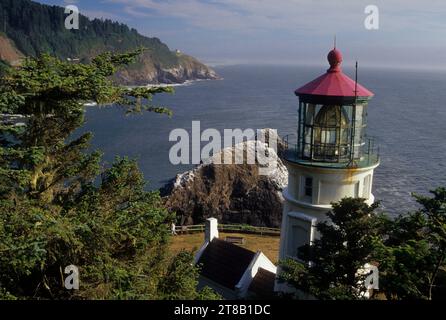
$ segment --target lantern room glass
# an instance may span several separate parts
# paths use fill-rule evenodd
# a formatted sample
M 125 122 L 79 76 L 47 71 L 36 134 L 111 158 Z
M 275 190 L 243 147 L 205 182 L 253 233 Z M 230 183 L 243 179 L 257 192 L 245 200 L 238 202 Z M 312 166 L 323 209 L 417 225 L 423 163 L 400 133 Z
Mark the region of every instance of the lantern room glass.
M 355 160 L 361 160 L 361 149 L 364 144 L 364 136 L 366 124 L 366 104 L 348 105 L 341 105 L 317 104 L 301 102 L 299 109 L 298 146 L 298 153 L 301 159 L 322 162 L 347 162 Z

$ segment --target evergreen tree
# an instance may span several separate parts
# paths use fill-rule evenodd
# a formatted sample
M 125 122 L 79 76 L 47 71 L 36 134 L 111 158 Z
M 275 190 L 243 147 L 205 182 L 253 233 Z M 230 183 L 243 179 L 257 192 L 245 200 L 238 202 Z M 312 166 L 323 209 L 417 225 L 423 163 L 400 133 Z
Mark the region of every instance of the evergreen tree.
M 222 298 L 212 290 L 206 286 L 202 291 L 197 291 L 199 273 L 199 269 L 193 264 L 193 259 L 194 257 L 192 253 L 187 251 L 181 251 L 169 266 L 165 275 L 159 284 L 160 294 L 163 299 L 174 300 L 194 299 L 203 300 L 218 300 Z
M 326 214 L 330 220 L 326 222 L 321 222 L 316 225 L 320 236 L 312 245 L 299 248 L 300 258 L 308 263 L 303 263 L 292 260 L 282 261 L 282 270 L 279 278 L 294 287 L 319 299 L 361 299 L 365 291 L 364 283 L 365 277 L 357 272 L 364 267 L 366 263 L 370 263 L 373 256 L 375 244 L 378 238 L 378 224 L 374 212 L 378 204 L 369 205 L 362 199 L 345 198 L 338 203 L 333 203 L 333 209 Z
M 168 227 L 173 218 L 163 207 L 158 192 L 145 192 L 145 181 L 135 161 L 118 157 L 110 167 L 101 168 L 101 152 L 86 153 L 91 135 L 87 133 L 75 139 L 70 136 L 84 121 L 84 103 L 94 101 L 101 105 L 118 104 L 130 112 L 150 111 L 171 114 L 168 109 L 154 106 L 149 102 L 154 94 L 172 91 L 167 88 L 140 88 L 128 89 L 113 85 L 109 79 L 117 69 L 132 62 L 142 52 L 138 51 L 127 54 L 114 55 L 107 53 L 97 56 L 90 64 L 71 64 L 46 55 L 26 60 L 20 68 L 10 70 L 0 81 L 0 113 L 5 114 L 0 121 L 0 298 L 73 299 L 84 298 L 111 299 L 154 299 L 168 297 L 178 288 L 162 278 L 174 278 L 175 268 L 170 267 L 166 254 L 169 237 Z M 64 267 L 75 264 L 80 270 L 80 291 L 69 291 L 64 288 Z M 176 265 L 187 264 L 189 271 L 195 267 L 181 255 L 172 261 Z M 197 298 L 197 293 L 190 287 L 177 296 L 184 298 Z M 195 282 L 196 272 L 182 273 L 184 282 Z M 12 114 L 22 114 L 21 124 L 16 121 Z
M 394 220 L 383 217 L 383 232 L 387 235 L 377 251 L 377 258 L 380 262 L 380 287 L 388 299 L 433 299 L 436 293 L 442 291 L 443 297 L 446 290 L 445 282 L 446 260 L 446 188 L 439 188 L 432 191 L 433 197 L 414 195 L 417 201 L 422 207 L 417 211 L 404 215 L 400 215 Z

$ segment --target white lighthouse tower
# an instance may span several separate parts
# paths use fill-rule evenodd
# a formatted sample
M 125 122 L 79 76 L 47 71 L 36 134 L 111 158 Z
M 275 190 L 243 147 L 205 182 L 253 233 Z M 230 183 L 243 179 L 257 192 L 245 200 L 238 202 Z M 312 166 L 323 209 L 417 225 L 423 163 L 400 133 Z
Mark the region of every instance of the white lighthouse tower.
M 289 145 L 283 156 L 289 172 L 288 187 L 282 192 L 285 200 L 283 212 L 279 259 L 291 258 L 298 259 L 298 248 L 311 242 L 319 236 L 315 227 L 317 223 L 327 219 L 325 214 L 332 208 L 330 203 L 339 201 L 345 197 L 365 198 L 370 205 L 374 202 L 374 197 L 371 193 L 374 169 L 379 165 L 379 157 L 372 140 L 366 137 L 367 103 L 374 94 L 345 75 L 341 70 L 342 54 L 335 48 L 327 54 L 330 67 L 326 73 L 295 91 L 299 99 L 297 141 Z M 276 285 L 276 290 L 280 290 L 280 285 Z

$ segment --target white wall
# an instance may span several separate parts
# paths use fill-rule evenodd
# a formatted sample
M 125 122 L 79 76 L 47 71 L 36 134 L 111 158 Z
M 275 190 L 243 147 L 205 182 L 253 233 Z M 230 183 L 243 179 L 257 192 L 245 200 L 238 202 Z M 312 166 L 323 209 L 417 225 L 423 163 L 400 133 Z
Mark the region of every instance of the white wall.
M 245 298 L 247 295 L 249 287 L 257 273 L 260 267 L 261 268 L 271 272 L 275 274 L 277 273 L 277 267 L 260 251 L 258 251 L 253 259 L 237 285 L 236 284 L 236 289 L 240 298 Z
M 367 168 L 339 169 L 306 166 L 293 163 L 287 163 L 289 174 L 289 179 L 288 186 L 282 193 L 285 200 L 283 212 L 281 232 L 281 238 L 279 256 L 280 260 L 293 256 L 289 246 L 294 240 L 302 243 L 302 238 L 306 238 L 308 243 L 320 237 L 316 229 L 316 224 L 328 220 L 326 213 L 332 209 L 331 202 L 337 202 L 346 197 L 366 197 L 368 205 L 374 203 L 374 197 L 371 192 L 373 179 L 373 173 L 378 164 Z M 305 181 L 307 177 L 312 179 L 312 197 L 310 198 L 304 195 Z M 303 231 L 302 234 L 296 235 L 292 233 Z
M 302 202 L 311 205 L 322 205 L 329 206 L 331 202 L 337 202 L 346 197 L 364 197 L 368 200 L 369 204 L 373 203 L 374 199 L 372 191 L 373 172 L 377 165 L 368 168 L 346 169 L 336 169 L 304 166 L 295 164 L 287 163 L 289 174 L 289 179 L 287 191 L 289 199 L 297 203 Z M 306 176 L 313 179 L 313 197 L 310 199 L 304 195 L 304 180 Z

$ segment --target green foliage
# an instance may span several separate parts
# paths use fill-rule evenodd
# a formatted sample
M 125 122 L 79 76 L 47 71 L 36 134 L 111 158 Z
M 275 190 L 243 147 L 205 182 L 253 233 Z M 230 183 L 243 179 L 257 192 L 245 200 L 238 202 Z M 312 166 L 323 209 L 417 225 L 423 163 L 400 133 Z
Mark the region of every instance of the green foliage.
M 295 287 L 320 299 L 361 299 L 365 290 L 363 284 L 364 276 L 358 275 L 358 271 L 371 261 L 375 243 L 378 238 L 378 225 L 373 213 L 378 204 L 369 205 L 365 203 L 365 199 L 344 198 L 338 203 L 333 203 L 333 209 L 327 215 L 331 222 L 321 222 L 317 224 L 317 229 L 320 234 L 320 239 L 315 240 L 313 244 L 299 249 L 299 255 L 302 260 L 312 262 L 304 264 L 290 260 L 282 262 L 282 272 L 280 279 L 287 282 Z
M 147 53 L 153 59 L 154 63 L 166 68 L 179 64 L 177 55 L 158 39 L 141 36 L 135 29 L 130 29 L 125 25 L 108 19 L 104 20 L 98 19 L 91 20 L 80 14 L 79 30 L 67 30 L 64 25 L 66 15 L 62 7 L 44 5 L 28 0 L 1 0 L 0 5 L 0 31 L 13 40 L 19 50 L 27 56 L 36 56 L 45 53 L 64 59 L 69 58 L 79 58 L 84 62 L 88 61 L 98 53 L 111 50 L 117 53 L 123 53 L 141 47 L 149 48 Z
M 6 62 L 0 59 L 0 76 L 2 76 L 6 74 L 9 68 L 9 64 Z
M 433 299 L 436 291 L 440 289 L 445 290 L 445 282 L 440 283 L 439 275 L 445 268 L 446 244 L 446 188 L 439 188 L 432 191 L 433 197 L 414 195 L 418 203 L 423 207 L 419 210 L 405 215 L 400 215 L 393 221 L 383 218 L 384 233 L 386 236 L 381 244 L 377 249 L 377 258 L 380 262 L 380 285 L 388 299 Z
M 91 135 L 87 133 L 75 139 L 70 138 L 73 131 L 83 124 L 84 103 L 90 101 L 106 104 L 118 104 L 130 112 L 151 111 L 170 114 L 169 110 L 151 105 L 150 101 L 153 94 L 171 91 L 164 88 L 142 88 L 128 89 L 115 86 L 108 80 L 114 72 L 136 58 L 141 52 L 137 51 L 128 54 L 114 55 L 107 53 L 100 55 L 87 64 L 72 64 L 47 55 L 25 60 L 20 68 L 14 69 L 0 80 L 0 113 L 24 115 L 25 127 L 17 127 L 13 121 L 5 115 L 0 122 L 0 298 L 71 299 L 123 299 L 200 298 L 193 286 L 196 275 L 195 267 L 186 264 L 186 258 L 181 256 L 177 260 L 180 264 L 170 265 L 166 254 L 169 237 L 168 227 L 174 218 L 163 206 L 158 192 L 145 192 L 145 181 L 134 160 L 119 157 L 108 167 L 102 169 L 100 152 L 86 153 Z M 64 268 L 72 264 L 78 266 L 80 273 L 80 291 L 64 290 Z M 184 285 L 179 292 L 169 279 L 178 279 L 177 272 L 183 276 Z
M 211 288 L 206 286 L 198 292 L 198 294 L 195 299 L 196 300 L 221 300 L 223 299 L 222 296 L 221 296 L 212 289 Z
M 357 271 L 367 262 L 378 262 L 380 291 L 384 293 L 387 299 L 427 299 L 444 298 L 446 289 L 446 188 L 439 188 L 432 191 L 433 197 L 414 195 L 421 208 L 417 211 L 402 215 L 392 219 L 382 214 L 376 216 L 373 212 L 377 205 L 368 206 L 362 199 L 344 199 L 339 203 L 333 205 L 333 210 L 327 215 L 332 223 L 320 223 L 316 226 L 322 237 L 311 245 L 299 249 L 301 259 L 311 261 L 310 265 L 291 260 L 281 261 L 282 269 L 280 280 L 286 282 L 292 286 L 321 299 L 357 299 L 362 297 L 360 283 L 363 279 L 357 275 Z
M 218 300 L 222 298 L 211 289 L 207 287 L 203 288 L 201 291 L 197 291 L 199 271 L 197 267 L 193 263 L 193 259 L 194 257 L 192 253 L 187 251 L 181 251 L 172 261 L 168 268 L 166 273 L 159 286 L 162 298 L 170 300 L 199 299 L 197 300 Z

